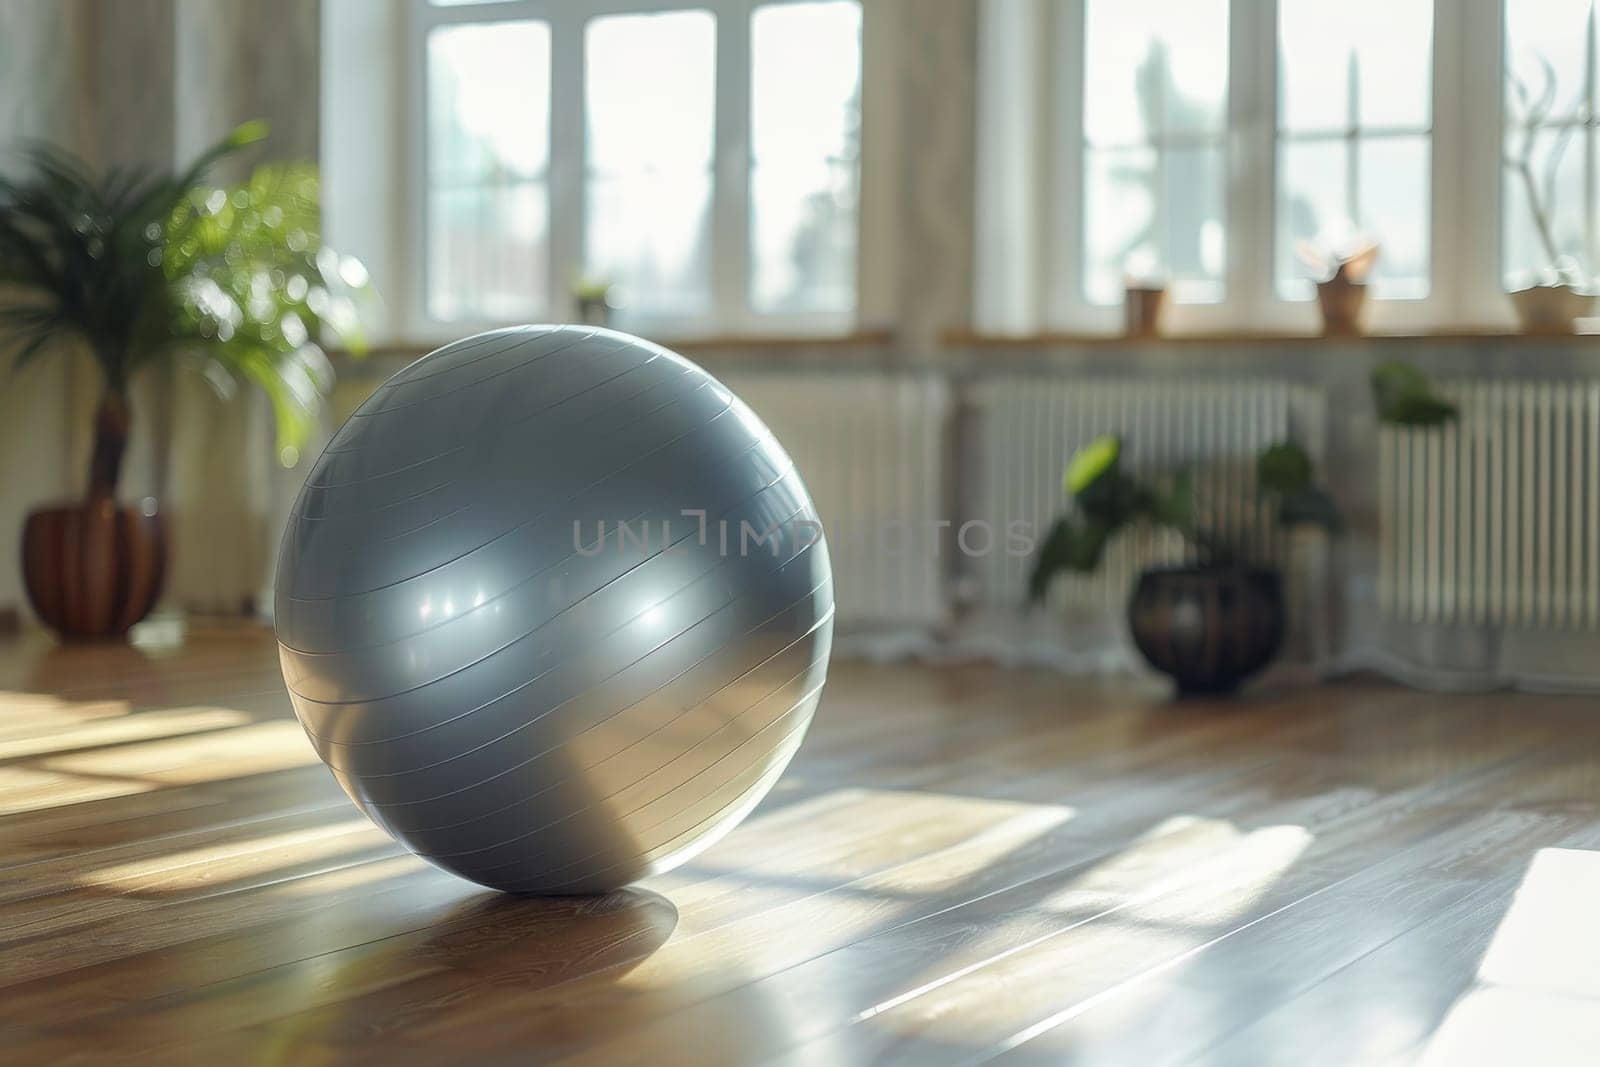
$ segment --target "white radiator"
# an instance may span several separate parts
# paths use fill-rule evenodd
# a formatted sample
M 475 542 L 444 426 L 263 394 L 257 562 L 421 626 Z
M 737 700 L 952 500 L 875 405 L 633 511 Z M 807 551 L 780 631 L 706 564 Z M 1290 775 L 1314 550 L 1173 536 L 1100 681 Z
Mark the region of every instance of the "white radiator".
M 742 369 L 718 375 L 762 417 L 797 464 L 828 534 L 839 627 L 930 626 L 942 621 L 947 613 L 938 539 L 929 535 L 945 512 L 945 438 L 950 390 L 945 379 L 925 374 L 863 371 L 772 372 Z
M 1454 424 L 1427 430 L 1383 429 L 1379 443 L 1379 604 L 1392 617 L 1412 622 L 1594 630 L 1600 623 L 1600 382 L 1483 381 L 1452 384 L 1439 390 L 1458 404 L 1461 418 Z
M 1279 380 L 1092 377 L 1031 375 L 988 379 L 973 385 L 981 472 L 974 510 L 991 521 L 1025 520 L 1039 539 L 1067 502 L 1061 485 L 1064 464 L 1074 450 L 1100 435 L 1119 434 L 1124 440 L 1123 462 L 1132 472 L 1160 476 L 1186 464 L 1194 471 L 1198 514 L 1209 528 L 1231 531 L 1252 558 L 1270 560 L 1282 556 L 1281 538 L 1254 493 L 1254 459 L 1264 447 L 1293 436 L 1317 459 L 1324 453 L 1323 401 L 1318 391 Z M 1174 534 L 1123 535 L 1110 544 L 1104 565 L 1093 576 L 1067 578 L 1055 586 L 1060 609 L 1121 613 L 1136 573 L 1147 565 L 1183 559 L 1183 544 Z M 1014 607 L 1023 601 L 1031 560 L 1001 553 L 980 562 L 978 600 L 996 607 Z

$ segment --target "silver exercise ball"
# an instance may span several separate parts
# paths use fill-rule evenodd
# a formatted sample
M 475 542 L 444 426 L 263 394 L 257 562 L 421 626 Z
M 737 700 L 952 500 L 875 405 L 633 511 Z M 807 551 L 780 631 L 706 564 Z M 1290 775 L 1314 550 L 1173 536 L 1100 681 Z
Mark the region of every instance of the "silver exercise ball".
M 276 623 L 282 670 L 297 715 L 319 754 L 363 811 L 408 848 L 446 870 L 507 893 L 600 893 L 678 865 L 734 827 L 765 796 L 800 744 L 824 685 L 833 618 L 830 566 L 817 515 L 791 460 L 752 411 L 707 373 L 672 351 L 619 332 L 575 326 L 527 326 L 487 332 L 444 346 L 391 377 L 339 430 L 308 476 L 283 539 L 276 588 Z

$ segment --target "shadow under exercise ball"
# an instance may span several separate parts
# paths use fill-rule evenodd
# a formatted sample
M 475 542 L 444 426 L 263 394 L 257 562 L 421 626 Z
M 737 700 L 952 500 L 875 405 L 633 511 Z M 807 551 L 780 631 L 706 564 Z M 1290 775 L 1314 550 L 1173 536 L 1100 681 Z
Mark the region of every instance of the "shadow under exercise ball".
M 336 433 L 299 495 L 284 538 L 276 583 L 276 622 L 282 668 L 297 716 L 323 759 L 362 810 L 412 851 L 465 878 L 509 893 L 599 893 L 678 865 L 734 827 L 767 793 L 801 742 L 824 684 L 834 607 L 827 550 L 813 506 L 790 459 L 756 416 L 715 379 L 679 355 L 629 335 L 588 327 L 528 326 L 479 334 L 435 351 L 391 377 Z

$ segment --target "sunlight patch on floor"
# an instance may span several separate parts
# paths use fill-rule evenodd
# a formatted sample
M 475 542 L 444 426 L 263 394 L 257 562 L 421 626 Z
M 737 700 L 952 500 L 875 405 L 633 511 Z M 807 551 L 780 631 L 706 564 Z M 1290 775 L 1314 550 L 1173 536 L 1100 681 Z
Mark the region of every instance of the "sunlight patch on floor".
M 48 732 L 25 737 L 0 738 L 0 760 L 44 755 L 74 749 L 134 742 L 185 735 L 243 725 L 252 720 L 247 713 L 215 706 L 172 709 L 118 717 L 105 721 L 60 726 Z
M 364 851 L 390 843 L 389 838 L 362 816 L 325 825 L 171 852 L 129 862 L 100 868 L 83 874 L 79 884 L 122 892 L 161 891 L 185 891 L 255 877 L 292 866 Z
M 645 882 L 646 887 L 670 897 L 684 917 L 668 946 L 629 974 L 625 982 L 633 988 L 656 987 L 713 973 L 779 969 L 896 925 L 927 907 L 929 899 L 947 891 L 961 897 L 960 889 L 1073 818 L 1073 810 L 1064 806 L 1003 801 L 952 794 L 852 789 L 843 800 L 829 794 L 813 800 L 819 817 L 811 819 L 800 804 L 775 813 L 788 826 L 781 836 L 764 826 L 766 838 L 783 846 L 773 850 L 740 849 L 738 867 L 715 864 L 716 847 L 673 875 Z M 769 936 L 777 921 L 785 933 L 780 939 Z M 692 939 L 693 952 L 677 950 Z
M 9 737 L 51 726 L 72 725 L 88 720 L 104 719 L 128 713 L 132 709 L 128 700 L 110 700 L 76 701 L 49 694 L 0 689 L 0 737 Z
M 1182 817 L 1164 834 L 1150 835 L 1066 883 L 961 954 L 971 962 L 953 971 L 944 959 L 938 979 L 883 1003 L 861 1016 L 905 1037 L 958 1045 L 973 1039 L 972 1019 L 985 1019 L 984 1042 L 999 1039 L 1001 1048 L 1012 1048 L 1038 1038 L 1137 982 L 1175 967 L 1220 937 L 1229 935 L 1309 846 L 1314 836 L 1301 826 L 1281 825 L 1245 832 L 1223 820 Z
M 0 816 L 4 816 L 68 806 L 75 804 L 126 796 L 152 791 L 159 787 L 155 783 L 133 780 L 94 778 L 75 778 L 71 775 L 22 766 L 0 769 Z
M 1536 853 L 1479 966 L 1473 987 L 1453 1005 L 1419 1061 L 1424 1067 L 1494 1067 L 1519 1062 L 1555 1067 L 1595 1064 L 1600 1039 L 1600 852 L 1546 847 Z
M 1077 813 L 1070 807 L 928 792 L 853 788 L 836 790 L 763 814 L 759 812 L 726 838 L 679 870 L 649 880 L 649 887 L 672 896 L 681 905 L 728 892 L 735 885 L 741 894 L 766 894 L 770 900 L 798 898 L 851 881 L 871 871 L 916 860 L 1004 825 L 1031 836 L 1062 826 Z M 946 872 L 924 871 L 914 887 L 896 892 L 931 892 L 955 870 L 947 867 Z
M 316 764 L 319 759 L 296 721 L 272 721 L 183 738 L 154 741 L 49 758 L 38 763 L 44 769 L 74 774 L 125 778 L 162 785 L 180 785 L 214 781 Z

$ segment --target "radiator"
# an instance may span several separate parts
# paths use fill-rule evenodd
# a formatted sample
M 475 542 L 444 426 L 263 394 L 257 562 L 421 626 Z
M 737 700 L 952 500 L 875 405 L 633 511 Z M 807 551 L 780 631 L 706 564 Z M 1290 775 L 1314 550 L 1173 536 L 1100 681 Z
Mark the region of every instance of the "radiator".
M 1439 390 L 1459 405 L 1460 417 L 1455 424 L 1426 430 L 1383 429 L 1379 442 L 1379 604 L 1389 616 L 1411 622 L 1593 630 L 1600 620 L 1600 382 L 1549 383 L 1501 380 L 1454 383 Z
M 864 371 L 777 372 L 743 370 L 718 374 L 767 423 L 799 468 L 824 524 L 833 566 L 838 626 L 843 627 L 930 627 L 946 617 L 946 605 L 939 539 L 928 535 L 946 512 L 944 459 L 950 387 L 945 379 L 929 374 Z
M 1183 465 L 1195 472 L 1197 510 L 1203 525 L 1228 532 L 1252 559 L 1268 563 L 1283 556 L 1281 537 L 1254 491 L 1254 457 L 1266 446 L 1293 436 L 1317 459 L 1324 451 L 1323 401 L 1318 391 L 1279 380 L 1032 376 L 987 379 L 972 386 L 981 474 L 974 504 L 977 513 L 993 521 L 1022 520 L 1040 537 L 1067 503 L 1061 480 L 1066 459 L 1077 448 L 1100 435 L 1117 434 L 1124 440 L 1123 462 L 1129 470 L 1148 476 L 1164 475 Z M 1126 534 L 1110 543 L 1103 566 L 1091 576 L 1065 578 L 1052 591 L 1059 609 L 1089 613 L 1122 612 L 1136 572 L 1150 565 L 1184 559 L 1184 543 L 1171 532 L 1142 531 Z M 1022 603 L 1031 559 L 996 553 L 973 570 L 980 584 L 975 599 L 998 608 Z

